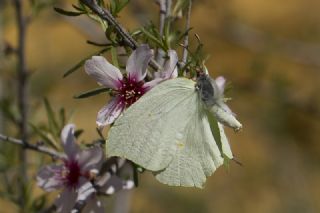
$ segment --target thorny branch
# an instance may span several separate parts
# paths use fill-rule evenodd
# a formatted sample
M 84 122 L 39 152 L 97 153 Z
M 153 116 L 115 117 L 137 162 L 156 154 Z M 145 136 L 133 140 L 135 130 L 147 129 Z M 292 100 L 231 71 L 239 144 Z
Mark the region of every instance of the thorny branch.
M 124 39 L 125 44 L 129 46 L 133 50 L 137 48 L 138 44 L 132 37 L 118 22 L 112 15 L 109 11 L 101 7 L 97 4 L 95 0 L 79 0 L 88 7 L 96 14 L 102 19 L 106 21 L 111 25 L 115 27 L 115 31 Z M 149 64 L 153 69 L 157 70 L 161 70 L 162 68 L 155 60 L 151 60 Z

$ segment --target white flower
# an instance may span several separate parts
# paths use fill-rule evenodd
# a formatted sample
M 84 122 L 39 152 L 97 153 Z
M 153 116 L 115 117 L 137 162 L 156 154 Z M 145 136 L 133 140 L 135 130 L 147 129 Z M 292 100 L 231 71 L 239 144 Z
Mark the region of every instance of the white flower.
M 100 84 L 113 90 L 113 96 L 110 102 L 105 105 L 98 113 L 96 122 L 99 127 L 105 126 L 114 122 L 124 109 L 132 104 L 142 96 L 146 92 L 162 80 L 161 79 L 157 79 L 147 82 L 143 81 L 147 74 L 147 66 L 153 56 L 153 52 L 148 45 L 141 45 L 131 54 L 127 62 L 126 69 L 126 76 L 123 76 L 119 69 L 111 64 L 102 56 L 94 56 L 85 62 L 85 70 L 87 74 L 91 76 Z
M 104 159 L 103 153 L 101 147 L 95 147 L 83 150 L 76 144 L 74 133 L 75 126 L 72 124 L 67 124 L 62 131 L 61 136 L 62 145 L 66 155 L 62 160 L 64 164 L 56 165 L 54 164 L 43 167 L 39 172 L 37 176 L 37 182 L 40 187 L 47 191 L 64 189 L 55 202 L 57 208 L 57 212 L 70 212 L 79 197 L 79 189 L 84 186 L 92 186 L 93 187 L 90 180 L 93 174 L 96 174 L 99 170 Z M 94 193 L 87 199 L 87 204 L 83 212 L 89 212 L 93 210 L 96 212 L 104 212 L 104 209 Z

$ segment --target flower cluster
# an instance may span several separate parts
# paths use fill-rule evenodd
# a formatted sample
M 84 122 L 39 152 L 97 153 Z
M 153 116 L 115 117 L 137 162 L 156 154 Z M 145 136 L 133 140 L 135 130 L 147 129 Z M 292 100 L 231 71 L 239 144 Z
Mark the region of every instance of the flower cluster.
M 54 203 L 58 212 L 70 212 L 78 201 L 85 201 L 86 205 L 83 212 L 90 212 L 101 213 L 105 212 L 102 203 L 97 196 L 97 193 L 102 193 L 108 195 L 112 194 L 117 191 L 123 189 L 131 189 L 134 185 L 132 181 L 125 181 L 115 175 L 116 171 L 107 172 L 99 177 L 98 175 L 102 165 L 106 160 L 101 147 L 97 146 L 83 150 L 76 144 L 76 140 L 74 136 L 74 132 L 75 126 L 72 124 L 67 124 L 62 131 L 61 136 L 62 145 L 65 153 L 65 156 L 61 159 L 62 163 L 58 165 L 54 164 L 43 167 L 39 172 L 37 176 L 37 184 L 46 191 L 62 190 L 62 191 Z M 116 165 L 116 161 L 112 164 Z

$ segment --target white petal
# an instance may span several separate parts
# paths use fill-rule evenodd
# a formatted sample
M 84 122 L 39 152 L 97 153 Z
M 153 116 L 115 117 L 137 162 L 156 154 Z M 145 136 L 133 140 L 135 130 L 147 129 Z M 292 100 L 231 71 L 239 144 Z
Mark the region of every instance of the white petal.
M 143 86 L 143 88 L 147 89 L 145 90 L 147 91 L 151 89 L 156 85 L 163 81 L 165 79 L 159 78 L 157 78 L 153 80 L 145 83 Z
M 144 79 L 147 73 L 147 68 L 148 64 L 153 56 L 153 52 L 149 47 L 148 45 L 142 45 L 139 47 L 134 51 L 132 53 L 127 61 L 126 70 L 130 79 L 135 81 L 138 82 Z
M 110 195 L 123 189 L 126 187 L 126 181 L 125 181 L 119 177 L 115 175 L 113 175 L 107 180 L 104 185 L 99 188 L 99 192 L 100 192 L 104 194 Z
M 215 104 L 208 110 L 214 114 L 218 121 L 224 125 L 228 126 L 232 128 L 236 131 L 237 131 L 241 130 L 242 126 L 242 125 L 235 117 L 232 113 L 226 111 L 225 108 L 221 107 L 220 105 Z
M 37 175 L 36 180 L 37 178 L 37 185 L 42 188 L 46 191 L 51 191 L 59 189 L 62 187 L 63 187 L 63 183 L 57 179 L 57 176 L 54 176 L 58 173 L 57 172 L 61 171 L 62 167 L 62 165 L 49 165 L 40 169 L 40 170 Z
M 77 196 L 77 194 L 75 191 L 67 189 L 65 189 L 59 196 L 54 203 L 57 209 L 56 211 L 59 213 L 68 213 L 71 211 L 75 204 Z
M 77 153 L 80 150 L 77 144 L 76 145 L 76 140 L 74 136 L 75 126 L 74 124 L 67 124 L 63 129 L 61 133 L 61 139 L 63 147 L 65 152 L 69 158 L 73 158 Z
M 103 127 L 110 124 L 114 122 L 116 118 L 120 115 L 124 108 L 124 104 L 119 101 L 121 101 L 119 97 L 114 97 L 110 102 L 101 109 L 98 113 L 96 122 L 99 127 Z
M 84 201 L 88 199 L 93 196 L 96 192 L 96 191 L 91 182 L 87 181 L 82 186 L 78 188 L 77 193 L 78 194 L 77 197 L 76 202 L 80 201 Z
M 163 70 L 164 76 L 165 79 L 172 78 L 176 78 L 178 75 L 177 62 L 178 64 L 178 57 L 176 51 L 172 50 L 169 50 L 168 53 L 169 59 L 165 62 Z
M 93 56 L 92 59 L 87 60 L 85 63 L 84 67 L 87 74 L 91 76 L 100 84 L 105 86 L 109 88 L 116 89 L 120 86 L 120 82 L 118 81 L 121 81 L 123 77 L 119 69 L 108 62 L 104 57 L 100 56 Z
M 81 151 L 78 156 L 78 161 L 83 172 L 92 170 L 93 169 L 99 169 L 103 161 L 104 157 L 104 156 L 103 152 L 101 148 L 97 146 Z
M 224 92 L 226 79 L 224 77 L 220 76 L 215 79 L 216 84 L 218 87 L 218 88 L 221 92 L 222 94 Z

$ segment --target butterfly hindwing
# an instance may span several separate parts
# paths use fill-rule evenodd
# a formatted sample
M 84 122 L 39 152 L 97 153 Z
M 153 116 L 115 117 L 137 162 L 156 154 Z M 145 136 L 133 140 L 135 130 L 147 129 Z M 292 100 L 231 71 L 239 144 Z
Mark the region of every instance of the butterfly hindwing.
M 156 173 L 156 177 L 159 181 L 170 185 L 179 186 L 189 186 L 202 187 L 207 177 L 211 175 L 223 162 L 218 146 L 216 144 L 211 131 L 209 123 L 205 114 L 206 113 L 197 107 L 201 107 L 199 100 L 194 100 L 194 105 L 198 109 L 191 111 L 183 133 L 185 137 L 181 138 L 180 144 L 172 161 L 165 170 Z M 195 98 L 199 98 L 196 95 Z

